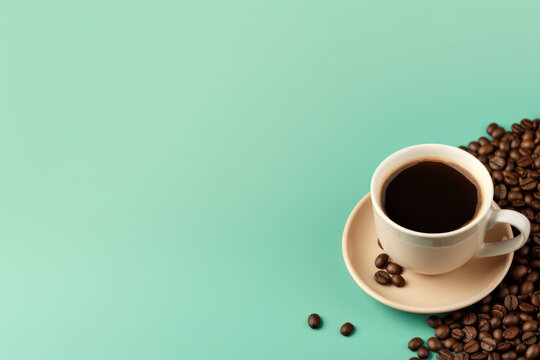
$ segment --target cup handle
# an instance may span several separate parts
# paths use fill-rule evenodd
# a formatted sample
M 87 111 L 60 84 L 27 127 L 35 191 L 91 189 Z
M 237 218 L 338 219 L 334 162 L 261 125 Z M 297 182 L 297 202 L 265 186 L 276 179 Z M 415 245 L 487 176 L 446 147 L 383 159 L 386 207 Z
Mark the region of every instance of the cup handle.
M 506 223 L 514 226 L 520 231 L 519 235 L 513 238 L 493 243 L 486 243 L 482 241 L 476 255 L 478 257 L 486 257 L 502 255 L 517 250 L 525 244 L 530 232 L 530 222 L 525 216 L 518 212 L 510 210 L 495 210 L 491 209 L 487 223 L 487 230 L 497 223 Z

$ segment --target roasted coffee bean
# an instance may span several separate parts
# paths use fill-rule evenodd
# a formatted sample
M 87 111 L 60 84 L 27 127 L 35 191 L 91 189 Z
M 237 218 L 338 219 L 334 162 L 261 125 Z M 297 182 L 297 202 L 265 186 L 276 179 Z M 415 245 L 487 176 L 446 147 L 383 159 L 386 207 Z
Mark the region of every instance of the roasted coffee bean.
M 483 136 L 478 139 L 478 144 L 479 142 L 480 146 L 485 145 L 490 143 L 490 141 L 487 137 Z
M 511 202 L 518 200 L 522 200 L 523 198 L 523 193 L 522 195 L 521 191 L 512 189 L 507 195 L 506 200 L 509 200 L 507 201 Z
M 534 319 L 530 314 L 524 313 L 519 313 L 518 316 L 522 322 L 524 322 L 529 321 Z
M 486 132 L 490 135 L 492 134 L 494 130 L 498 128 L 500 126 L 496 123 L 491 123 L 487 128 Z
M 489 337 L 493 337 L 488 332 L 484 331 L 480 331 L 478 335 L 478 338 L 477 339 L 479 342 L 485 338 Z
M 392 275 L 391 280 L 392 283 L 397 287 L 401 287 L 405 286 L 406 282 L 404 278 L 401 275 L 397 274 L 396 275 Z
M 507 352 L 506 352 L 501 355 L 501 359 L 504 360 L 516 360 L 518 356 L 516 352 L 512 350 Z
M 535 169 L 540 169 L 540 157 L 539 159 L 538 157 L 534 159 L 533 164 Z M 540 147 L 536 147 L 540 149 Z M 535 152 L 536 154 L 536 150 L 535 148 Z
M 486 165 L 489 159 L 489 157 L 487 155 L 479 155 L 477 159 L 483 164 Z M 489 173 L 489 169 L 487 169 L 488 171 Z
M 510 294 L 509 291 L 509 289 L 505 286 L 499 286 L 496 291 L 497 296 L 500 300 L 504 301 L 505 297 Z
M 519 317 L 515 314 L 508 314 L 503 318 L 502 323 L 505 327 L 517 326 L 518 325 L 520 321 Z M 516 300 L 517 302 L 517 297 Z
M 490 353 L 489 355 L 488 353 L 488 358 L 486 359 L 491 360 L 501 360 L 501 357 L 499 353 Z
M 382 253 L 378 255 L 375 260 L 375 266 L 380 269 L 384 269 L 388 263 L 389 257 L 387 254 L 383 253 Z
M 417 357 L 410 357 L 409 360 L 421 360 Z
M 525 201 L 523 200 L 515 200 L 512 202 L 512 206 L 516 209 L 524 208 L 526 205 Z
M 390 284 L 391 280 L 391 278 L 389 274 L 385 271 L 381 270 L 375 273 L 374 278 L 376 282 L 382 285 L 386 285 Z
M 443 343 L 444 347 L 450 350 L 451 350 L 458 341 L 455 339 L 451 337 L 450 337 L 443 341 Z
M 491 326 L 490 325 L 489 320 L 485 319 L 482 319 L 478 320 L 478 330 L 481 332 L 488 332 L 491 330 Z
M 507 288 L 509 288 L 510 294 L 515 295 L 517 295 L 519 292 L 519 285 L 514 283 L 513 284 L 509 284 L 511 285 Z
M 519 135 L 521 135 L 524 131 L 524 130 L 522 126 L 518 124 L 513 124 L 511 128 L 513 133 Z
M 442 321 L 440 317 L 433 315 L 428 317 L 427 322 L 428 326 L 429 326 L 434 329 L 435 329 L 442 325 Z
M 461 310 L 455 310 L 450 314 L 451 318 L 455 321 L 459 321 L 463 316 L 464 312 Z
M 485 313 L 490 312 L 491 306 L 488 304 L 482 304 L 478 307 L 478 311 L 481 313 Z
M 496 329 L 492 332 L 493 339 L 494 337 L 497 341 L 501 341 L 503 338 L 503 333 L 502 329 L 498 329 L 500 328 Z
M 493 329 L 499 328 L 501 325 L 501 319 L 493 317 L 489 320 L 490 326 Z
M 519 328 L 515 326 L 512 326 L 503 331 L 503 338 L 507 340 L 511 340 L 515 338 L 519 335 L 520 331 L 520 329 Z
M 476 340 L 472 340 L 464 344 L 464 351 L 470 354 L 477 352 L 480 348 L 480 347 L 477 341 Z
M 525 322 L 524 322 L 522 326 L 522 331 L 527 332 L 536 332 L 538 329 L 538 321 L 534 320 L 530 320 Z
M 491 134 L 490 134 L 494 139 L 498 139 L 502 138 L 505 133 L 505 129 L 499 126 L 500 127 L 495 128 Z
M 466 343 L 471 341 L 472 340 L 476 339 L 477 335 L 477 329 L 471 326 L 465 326 L 463 329 L 464 337 L 463 341 Z
M 504 176 L 504 183 L 509 186 L 514 186 L 518 185 L 519 181 L 519 180 L 518 176 L 514 173 L 510 173 L 504 174 L 503 172 Z
M 539 259 L 540 257 L 540 246 L 534 246 L 532 249 L 532 255 L 534 258 Z
M 499 342 L 497 346 L 497 351 L 500 353 L 507 352 L 512 346 L 512 344 L 511 343 L 507 341 L 502 341 L 504 342 Z
M 481 145 L 479 149 L 478 150 L 478 154 L 482 156 L 482 155 L 485 156 L 492 154 L 495 150 L 495 148 L 492 144 L 488 143 L 487 144 Z
M 424 346 L 421 346 L 417 351 L 417 356 L 422 359 L 426 359 L 429 356 L 430 352 L 428 348 Z
M 520 146 L 520 150 L 526 150 L 531 151 L 535 146 L 534 142 L 531 140 L 522 140 Z M 482 146 L 481 148 L 478 150 L 481 150 Z
M 535 134 L 535 132 L 531 129 L 525 129 L 525 130 L 521 137 L 523 141 L 524 140 L 534 140 Z
M 540 273 L 539 273 L 536 271 L 531 271 L 530 274 L 529 272 L 525 278 L 525 281 L 528 281 L 534 283 L 540 280 Z M 534 305 L 537 306 L 539 305 Z
M 457 360 L 470 360 L 470 355 L 467 353 L 463 351 L 460 352 L 456 354 L 454 359 Z M 439 358 L 436 360 L 440 360 Z M 442 359 L 445 360 L 447 359 Z
M 393 275 L 402 273 L 402 267 L 399 265 L 395 263 L 391 262 L 389 262 L 386 267 L 386 271 L 391 274 Z
M 454 323 L 454 320 L 450 317 L 448 316 L 443 319 L 443 324 L 448 325 L 448 326 L 453 323 Z
M 462 340 L 464 336 L 464 333 L 462 329 L 460 328 L 456 328 L 451 331 L 451 335 L 454 339 L 458 340 Z
M 489 162 L 490 167 L 494 170 L 501 170 L 505 167 L 506 163 L 506 161 L 504 157 L 506 154 L 502 154 L 502 157 L 500 153 L 496 153 L 495 156 L 490 159 Z
M 308 315 L 308 324 L 312 329 L 316 329 L 320 327 L 321 325 L 321 319 L 319 315 L 315 313 Z
M 521 302 L 519 306 L 519 310 L 524 313 L 532 313 L 535 309 L 533 305 L 529 303 L 525 302 Z
M 463 351 L 464 347 L 464 343 L 462 342 L 456 342 L 452 347 L 452 348 L 448 350 L 450 350 L 454 352 L 454 353 L 458 353 Z
M 497 341 L 494 339 L 490 337 L 485 337 L 487 338 L 482 339 L 480 345 L 483 351 L 491 352 L 495 350 L 497 346 Z
M 438 338 L 434 337 L 430 337 L 427 341 L 427 346 L 431 351 L 438 352 L 442 347 L 443 346 L 441 342 Z
M 469 149 L 474 152 L 478 152 L 479 148 L 480 148 L 480 144 L 478 143 L 479 142 L 473 141 L 469 143 L 468 146 Z
M 525 168 L 529 167 L 532 163 L 532 158 L 529 156 L 522 156 L 517 160 L 516 164 L 518 167 Z
M 519 184 L 520 188 L 525 191 L 530 191 L 536 188 L 538 183 L 537 182 L 536 180 L 531 177 L 526 177 L 528 178 L 520 179 Z
M 526 265 L 528 262 L 527 258 L 517 255 L 515 255 L 513 259 L 513 263 L 516 264 Z
M 446 349 L 441 349 L 437 354 L 436 358 L 438 359 L 436 360 L 451 360 L 455 359 L 455 357 L 453 353 L 450 350 Z
M 520 125 L 521 123 L 521 127 L 526 130 L 530 130 L 534 128 L 533 121 L 530 120 L 525 118 L 526 119 L 522 119 Z
M 531 281 L 525 280 L 520 286 L 520 294 L 523 295 L 531 295 L 534 290 L 534 283 Z
M 523 343 L 516 345 L 515 350 L 517 354 L 524 354 L 527 348 L 527 345 Z
M 480 320 L 484 319 L 487 320 L 491 318 L 489 314 L 485 313 L 481 313 L 477 315 L 477 319 Z
M 344 336 L 350 336 L 354 331 L 354 327 L 351 323 L 347 322 L 343 324 L 340 330 L 340 333 Z
M 476 314 L 475 314 L 472 312 L 468 312 L 464 314 L 462 321 L 464 325 L 472 325 L 476 323 L 477 319 Z
M 470 355 L 470 359 L 473 360 L 486 360 L 488 356 L 488 353 L 482 352 L 480 351 L 474 354 Z
M 525 356 L 529 359 L 533 360 L 534 359 L 538 359 L 540 356 L 540 346 L 537 344 L 531 344 L 527 349 L 525 353 Z
M 537 307 L 539 307 L 540 305 L 540 292 L 536 291 L 531 296 L 531 304 Z
M 408 343 L 408 346 L 409 350 L 414 351 L 415 351 L 421 346 L 424 344 L 423 340 L 419 337 L 414 337 L 416 338 L 412 338 Z
M 533 344 L 537 342 L 537 337 L 535 333 L 533 332 L 524 332 L 521 338 L 523 343 L 527 345 L 529 345 Z
M 518 307 L 519 303 L 517 297 L 514 295 L 507 295 L 504 299 L 504 305 L 507 309 L 511 311 L 515 311 Z M 503 325 L 504 323 L 504 318 L 503 320 Z
M 540 269 L 540 259 L 532 259 L 529 261 L 529 265 L 534 269 Z M 533 238 L 535 242 L 539 242 L 540 244 L 540 234 L 534 234 Z M 538 235 L 538 239 L 537 237 Z
M 520 280 L 527 275 L 528 271 L 528 269 L 526 266 L 522 265 L 515 265 L 517 266 L 512 266 L 510 270 L 510 275 L 513 280 Z
M 536 199 L 532 199 L 529 205 L 534 209 L 532 210 L 539 211 L 540 209 L 540 200 Z M 539 227 L 535 227 L 536 224 L 531 224 L 531 231 L 534 232 L 538 232 L 540 229 Z
M 504 176 L 502 172 L 503 171 L 498 170 L 494 170 L 491 175 L 495 183 L 500 183 L 504 181 Z
M 457 323 L 453 323 L 449 325 L 450 330 L 457 329 L 457 328 L 461 328 L 462 326 L 461 324 L 456 322 Z
M 448 338 L 450 333 L 450 329 L 448 325 L 444 324 L 436 328 L 434 333 L 436 337 L 440 339 L 440 340 L 444 340 Z
M 506 309 L 503 305 L 499 304 L 494 304 L 491 309 L 491 315 L 495 317 L 500 318 L 502 319 L 506 314 Z

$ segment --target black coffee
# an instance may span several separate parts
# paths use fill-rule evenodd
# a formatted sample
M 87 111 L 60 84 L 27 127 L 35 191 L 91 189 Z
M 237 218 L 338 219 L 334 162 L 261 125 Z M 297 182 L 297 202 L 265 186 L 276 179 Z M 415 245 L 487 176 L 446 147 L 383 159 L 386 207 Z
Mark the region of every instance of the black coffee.
M 460 228 L 472 219 L 476 213 L 479 202 L 479 191 L 477 186 L 471 181 L 472 177 L 445 163 L 434 160 L 420 160 L 406 164 L 389 176 L 381 190 L 381 200 L 387 216 L 396 223 L 408 229 L 426 233 L 440 233 L 452 231 Z

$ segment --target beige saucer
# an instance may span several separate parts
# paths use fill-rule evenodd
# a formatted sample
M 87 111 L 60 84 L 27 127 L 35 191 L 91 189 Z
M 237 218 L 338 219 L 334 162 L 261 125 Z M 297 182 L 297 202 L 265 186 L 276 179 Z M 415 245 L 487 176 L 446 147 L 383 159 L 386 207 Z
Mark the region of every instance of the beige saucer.
M 404 269 L 403 276 L 407 282 L 403 288 L 398 288 L 392 285 L 384 286 L 375 282 L 373 276 L 377 269 L 374 264 L 375 257 L 382 252 L 377 243 L 377 237 L 373 222 L 373 216 L 371 198 L 369 192 L 355 207 L 349 217 L 345 227 L 342 243 L 344 260 L 349 271 L 356 283 L 373 298 L 389 306 L 400 310 L 417 313 L 438 313 L 451 311 L 465 307 L 474 303 L 486 296 L 502 281 L 512 262 L 513 253 L 495 257 L 473 259 L 458 269 L 444 275 L 421 275 Z M 504 224 L 497 224 L 486 233 L 486 242 L 495 242 L 512 237 L 511 226 Z M 499 208 L 494 202 L 493 207 Z

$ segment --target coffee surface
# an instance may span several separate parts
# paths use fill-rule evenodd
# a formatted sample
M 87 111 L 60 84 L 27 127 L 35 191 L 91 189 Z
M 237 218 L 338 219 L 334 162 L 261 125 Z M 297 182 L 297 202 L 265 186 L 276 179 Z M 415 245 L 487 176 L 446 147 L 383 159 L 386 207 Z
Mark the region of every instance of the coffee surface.
M 382 188 L 381 198 L 384 210 L 389 218 L 399 225 L 411 230 L 427 233 L 440 233 L 452 231 L 460 228 L 473 218 L 477 210 L 479 199 L 477 186 L 466 176 L 454 167 L 440 161 L 422 160 L 410 164 L 406 164 L 391 175 Z

